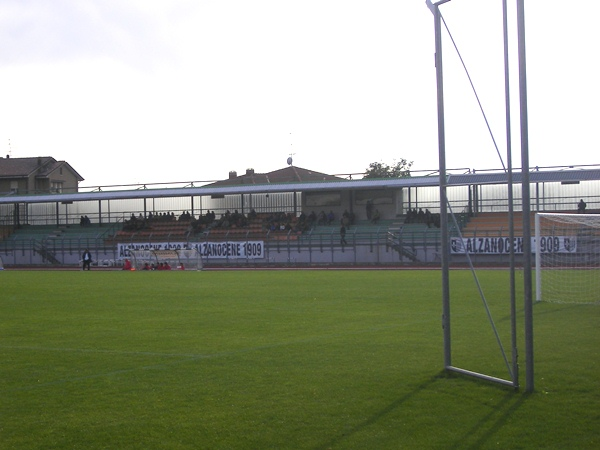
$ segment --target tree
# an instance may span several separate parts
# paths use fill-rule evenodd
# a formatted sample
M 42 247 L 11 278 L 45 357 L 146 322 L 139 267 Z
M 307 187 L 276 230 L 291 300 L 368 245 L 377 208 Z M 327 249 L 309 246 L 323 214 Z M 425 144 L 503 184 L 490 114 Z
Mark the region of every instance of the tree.
M 408 161 L 402 158 L 398 161 L 394 160 L 394 163 L 390 166 L 381 162 L 372 162 L 366 170 L 363 179 L 386 178 L 406 178 L 411 176 L 410 171 L 413 161 Z

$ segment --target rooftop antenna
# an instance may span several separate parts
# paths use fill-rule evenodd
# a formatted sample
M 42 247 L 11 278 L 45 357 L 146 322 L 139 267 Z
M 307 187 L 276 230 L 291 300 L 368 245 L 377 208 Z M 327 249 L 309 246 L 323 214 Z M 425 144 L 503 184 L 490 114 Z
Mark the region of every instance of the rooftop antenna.
M 292 152 L 293 153 L 290 153 L 287 159 L 287 164 L 290 166 L 292 166 L 293 162 L 293 160 L 292 156 L 296 154 Z M 293 145 L 293 143 L 290 143 L 291 148 Z M 290 131 L 290 137 L 292 133 Z

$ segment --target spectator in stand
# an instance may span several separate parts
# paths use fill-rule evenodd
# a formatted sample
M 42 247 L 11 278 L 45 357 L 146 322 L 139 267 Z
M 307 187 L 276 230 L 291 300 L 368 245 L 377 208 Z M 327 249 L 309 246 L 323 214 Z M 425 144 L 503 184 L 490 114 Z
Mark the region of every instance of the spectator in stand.
M 426 209 L 425 214 L 425 221 L 427 225 L 428 228 L 430 228 L 433 221 L 431 214 L 432 213 L 428 210 L 430 209 Z
M 335 218 L 335 216 L 332 210 L 331 209 L 327 216 L 327 224 L 330 225 L 334 222 Z
M 582 214 L 585 213 L 586 208 L 587 206 L 583 199 L 580 199 L 580 200 L 577 207 L 577 212 Z
M 418 221 L 418 215 L 417 210 L 416 208 L 412 209 L 409 208 L 406 218 L 405 223 L 417 223 Z
M 231 214 L 229 210 L 227 210 L 221 217 L 218 222 L 217 226 L 223 228 L 229 228 L 231 224 L 230 220 L 231 216 Z
M 346 228 L 344 224 L 342 224 L 340 228 L 340 243 L 342 246 L 347 244 L 346 237 Z
M 341 223 L 346 227 L 347 227 L 351 224 L 350 219 L 350 215 L 348 211 L 346 209 L 342 215 Z
M 293 230 L 298 234 L 301 234 L 309 229 L 306 221 L 298 221 L 294 226 Z
M 372 217 L 371 221 L 373 224 L 377 224 L 377 223 L 380 219 L 381 218 L 380 213 L 378 210 L 379 209 L 375 209 L 372 214 Z
M 123 227 L 123 230 L 128 231 L 135 231 L 144 228 L 145 222 L 144 224 L 144 220 L 138 220 L 134 214 L 132 213 L 129 220 L 126 220 Z M 82 219 L 85 221 L 85 218 Z
M 188 227 L 188 231 L 190 232 L 197 233 L 202 231 L 203 229 L 203 224 L 207 224 L 202 216 L 200 216 L 197 220 L 193 218 L 190 222 L 190 226 Z
M 236 227 L 240 227 L 241 219 L 241 215 L 238 211 L 237 208 L 230 216 L 230 221 L 232 226 Z
M 317 225 L 325 225 L 327 221 L 327 217 L 324 211 L 323 210 L 319 213 L 317 221 Z
M 350 211 L 349 214 L 349 223 L 350 225 L 354 225 L 355 223 L 355 218 L 356 220 L 355 213 L 352 211 Z

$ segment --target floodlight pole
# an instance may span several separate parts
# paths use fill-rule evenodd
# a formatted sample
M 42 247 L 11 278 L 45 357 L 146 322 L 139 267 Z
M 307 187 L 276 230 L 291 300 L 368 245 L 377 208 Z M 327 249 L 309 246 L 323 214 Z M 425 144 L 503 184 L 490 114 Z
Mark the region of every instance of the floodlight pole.
M 437 100 L 439 167 L 440 211 L 441 253 L 442 288 L 442 301 L 443 305 L 442 316 L 442 323 L 444 342 L 444 368 L 452 367 L 451 354 L 450 300 L 449 269 L 449 260 L 450 254 L 448 218 L 447 188 L 445 142 L 444 102 L 443 87 L 442 43 L 441 22 L 441 17 L 438 6 L 451 0 L 442 0 L 434 4 L 430 0 L 426 0 L 426 4 L 433 14 L 435 31 L 435 60 L 437 91 Z
M 531 213 L 529 163 L 528 132 L 527 90 L 526 81 L 525 33 L 524 10 L 524 0 L 517 0 L 517 19 L 518 41 L 519 71 L 520 103 L 521 151 L 522 169 L 522 200 L 523 222 L 523 243 L 524 289 L 525 350 L 526 366 L 526 392 L 534 392 L 534 385 L 533 311 L 532 280 L 532 256 L 531 233 Z

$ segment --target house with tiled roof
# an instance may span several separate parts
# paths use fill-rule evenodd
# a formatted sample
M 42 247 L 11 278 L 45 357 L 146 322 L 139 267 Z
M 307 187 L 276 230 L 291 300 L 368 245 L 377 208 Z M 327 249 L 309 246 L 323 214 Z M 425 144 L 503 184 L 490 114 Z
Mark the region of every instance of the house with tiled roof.
M 252 169 L 247 169 L 245 174 L 238 176 L 237 172 L 233 171 L 229 172 L 229 178 L 208 185 L 212 187 L 246 185 L 265 185 L 277 183 L 292 183 L 307 182 L 330 181 L 340 181 L 345 179 L 338 177 L 290 165 L 290 166 L 267 173 L 257 173 Z
M 0 159 L 0 193 L 29 194 L 52 193 L 68 193 L 77 192 L 79 183 L 84 180 L 66 161 L 58 161 L 52 157 L 37 157 L 15 158 L 8 156 Z

